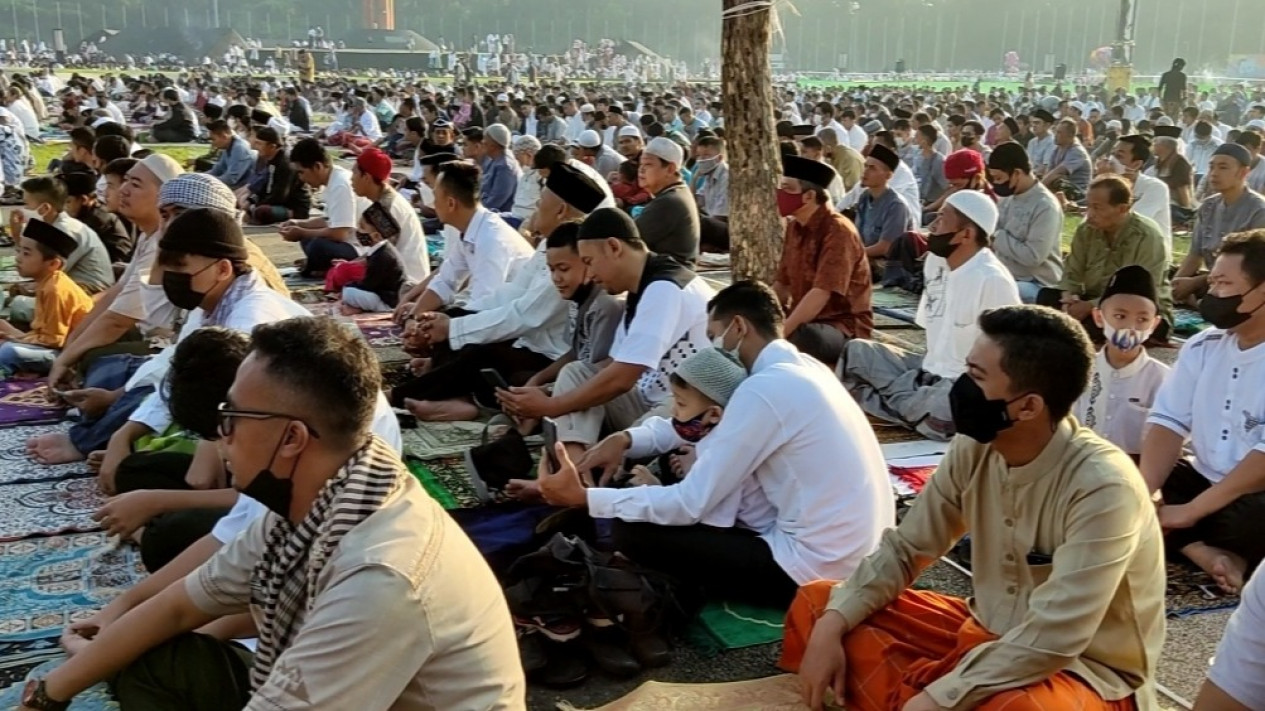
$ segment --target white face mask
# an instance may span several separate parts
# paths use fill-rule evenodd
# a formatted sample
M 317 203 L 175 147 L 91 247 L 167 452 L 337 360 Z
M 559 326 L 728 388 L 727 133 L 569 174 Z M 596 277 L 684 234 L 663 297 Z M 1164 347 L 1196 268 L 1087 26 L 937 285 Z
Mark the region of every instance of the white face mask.
M 1108 343 L 1123 351 L 1131 351 L 1143 345 L 1151 336 L 1153 330 L 1123 329 L 1117 329 L 1109 324 L 1104 324 L 1103 333 Z
M 1128 168 L 1117 158 L 1114 155 L 1109 158 L 1109 161 L 1112 171 L 1120 175 L 1125 175 L 1133 171 Z
M 739 356 L 739 352 L 742 341 L 741 337 L 731 350 L 724 347 L 724 342 L 725 338 L 734 325 L 732 321 L 720 335 L 712 340 L 713 347 L 730 357 L 737 362 L 741 362 Z

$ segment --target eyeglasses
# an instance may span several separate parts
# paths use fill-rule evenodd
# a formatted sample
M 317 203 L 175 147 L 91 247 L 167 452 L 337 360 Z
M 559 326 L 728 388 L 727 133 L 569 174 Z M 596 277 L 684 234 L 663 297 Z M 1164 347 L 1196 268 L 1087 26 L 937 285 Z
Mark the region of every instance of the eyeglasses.
M 285 419 L 303 423 L 315 439 L 320 437 L 317 431 L 305 421 L 301 419 L 288 414 L 262 411 L 237 409 L 231 407 L 230 403 L 223 402 L 219 404 L 217 413 L 219 434 L 223 437 L 232 436 L 234 428 L 234 419 L 241 418 L 258 420 Z

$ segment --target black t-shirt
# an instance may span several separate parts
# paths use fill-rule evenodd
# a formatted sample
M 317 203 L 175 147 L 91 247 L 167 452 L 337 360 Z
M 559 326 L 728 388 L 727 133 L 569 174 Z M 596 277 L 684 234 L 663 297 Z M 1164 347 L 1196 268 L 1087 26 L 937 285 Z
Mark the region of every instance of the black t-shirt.
M 1161 78 L 1159 87 L 1162 91 L 1162 96 L 1164 101 L 1168 102 L 1181 100 L 1187 86 L 1187 76 L 1179 70 L 1173 69 L 1163 74 Z

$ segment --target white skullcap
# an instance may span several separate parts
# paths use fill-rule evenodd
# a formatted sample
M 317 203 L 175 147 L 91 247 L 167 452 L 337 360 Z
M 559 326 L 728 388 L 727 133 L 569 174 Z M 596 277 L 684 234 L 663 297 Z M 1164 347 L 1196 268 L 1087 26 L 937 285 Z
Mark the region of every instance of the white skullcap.
M 996 228 L 999 217 L 998 207 L 990 196 L 982 192 L 971 190 L 961 190 L 948 197 L 945 204 L 952 206 L 955 210 L 980 227 L 984 232 L 986 236 L 991 236 Z
M 577 145 L 584 148 L 596 148 L 602 145 L 602 137 L 596 130 L 586 130 L 580 134 L 577 140 Z
M 684 153 L 681 147 L 675 142 L 663 136 L 659 136 L 651 140 L 645 147 L 644 152 L 657 157 L 669 163 L 674 164 L 679 167 L 683 164 L 684 157 Z
M 498 145 L 502 147 L 509 147 L 511 140 L 511 133 L 505 125 L 498 123 L 488 126 L 484 131 L 484 137 L 493 141 Z
M 148 169 L 156 178 L 161 186 L 185 172 L 178 162 L 166 154 L 153 153 L 140 161 L 141 165 Z
M 641 132 L 638 127 L 631 125 L 625 125 L 620 128 L 617 133 L 617 138 L 630 137 L 641 138 L 642 136 Z

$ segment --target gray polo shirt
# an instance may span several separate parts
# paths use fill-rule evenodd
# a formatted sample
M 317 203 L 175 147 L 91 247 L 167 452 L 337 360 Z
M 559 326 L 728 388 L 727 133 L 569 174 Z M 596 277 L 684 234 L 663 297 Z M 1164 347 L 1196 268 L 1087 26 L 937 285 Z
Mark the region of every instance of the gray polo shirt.
M 916 230 L 916 225 L 909 206 L 893 189 L 889 188 L 876 198 L 867 189 L 863 192 L 856 208 L 856 224 L 864 246 L 869 247 L 881 241 L 891 241 L 908 232 Z
M 692 269 L 697 259 L 700 239 L 700 222 L 697 205 L 684 182 L 678 182 L 657 193 L 635 220 L 642 239 L 652 252 L 670 256 L 679 263 Z
M 1055 147 L 1050 168 L 1066 166 L 1067 178 L 1081 193 L 1087 191 L 1092 175 L 1092 167 L 1089 155 L 1085 147 L 1078 142 L 1071 146 L 1065 147 Z
M 1224 202 L 1224 196 L 1218 193 L 1206 199 L 1197 210 L 1191 249 L 1200 253 L 1206 267 L 1211 268 L 1223 238 L 1228 234 L 1252 229 L 1265 228 L 1265 196 L 1248 189 L 1235 203 L 1228 205 Z
M 73 238 L 78 246 L 65 261 L 63 269 L 69 277 L 91 295 L 105 290 L 115 283 L 115 277 L 108 251 L 96 232 L 86 225 L 62 211 L 51 224 Z

